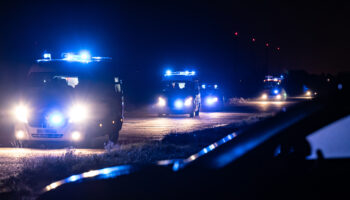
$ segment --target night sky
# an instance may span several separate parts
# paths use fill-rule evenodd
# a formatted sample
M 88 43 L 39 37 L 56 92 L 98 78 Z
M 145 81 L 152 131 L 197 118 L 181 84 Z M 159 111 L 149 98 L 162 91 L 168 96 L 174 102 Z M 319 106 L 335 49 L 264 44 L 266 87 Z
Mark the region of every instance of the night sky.
M 202 1 L 134 1 L 104 2 L 100 1 L 70 2 L 58 1 L 14 2 L 0 2 L 0 63 L 16 63 L 27 64 L 41 56 L 43 51 L 50 51 L 55 56 L 59 56 L 61 52 L 88 49 L 92 54 L 100 56 L 111 56 L 126 75 L 134 74 L 160 77 L 166 68 L 179 69 L 197 69 L 203 79 L 227 84 L 233 80 L 244 80 L 266 72 L 263 71 L 268 56 L 269 73 L 279 73 L 294 69 L 301 69 L 313 73 L 336 73 L 340 71 L 349 71 L 350 40 L 349 15 L 350 5 L 343 2 L 331 1 L 324 3 L 320 1 L 301 2 L 243 1 L 211 1 L 210 3 Z M 270 46 L 266 56 L 266 41 Z M 256 43 L 250 40 L 256 37 Z M 233 35 L 238 31 L 238 36 Z

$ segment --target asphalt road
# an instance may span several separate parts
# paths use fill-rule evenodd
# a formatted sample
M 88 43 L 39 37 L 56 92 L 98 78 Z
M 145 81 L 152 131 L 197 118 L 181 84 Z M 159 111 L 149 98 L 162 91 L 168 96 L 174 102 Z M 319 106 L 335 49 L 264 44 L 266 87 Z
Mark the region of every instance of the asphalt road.
M 125 142 L 153 140 L 160 140 L 166 135 L 172 133 L 184 133 L 213 127 L 224 126 L 231 123 L 243 122 L 245 120 L 256 120 L 256 117 L 262 117 L 270 115 L 288 106 L 288 103 L 276 104 L 263 104 L 251 102 L 235 107 L 224 112 L 201 112 L 199 117 L 194 118 L 190 118 L 186 115 L 178 115 L 163 117 L 159 117 L 155 114 L 139 113 L 127 113 L 120 136 L 120 142 Z M 11 147 L 11 145 L 3 145 L 0 149 L 0 179 L 3 179 L 16 172 L 21 168 L 24 162 L 22 162 L 24 158 L 41 157 L 46 155 L 55 156 L 63 155 L 67 150 L 63 148 L 59 149 L 22 148 Z M 75 154 L 79 155 L 94 154 L 99 154 L 106 151 L 103 149 L 75 149 Z M 5 144 L 0 138 L 1 144 Z

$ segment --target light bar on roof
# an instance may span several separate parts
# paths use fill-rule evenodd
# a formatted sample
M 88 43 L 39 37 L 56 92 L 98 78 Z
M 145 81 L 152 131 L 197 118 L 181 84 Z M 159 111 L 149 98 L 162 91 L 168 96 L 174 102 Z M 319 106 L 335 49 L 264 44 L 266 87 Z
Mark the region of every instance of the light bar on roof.
M 95 62 L 99 62 L 103 60 L 111 60 L 111 58 L 109 57 L 92 57 L 88 51 L 82 51 L 78 54 L 70 53 L 63 53 L 61 59 L 52 59 L 50 53 L 44 53 L 43 57 L 42 59 L 38 59 L 37 62 L 42 62 L 54 61 L 58 61 L 77 62 L 86 63 Z
M 264 80 L 264 82 L 268 81 L 268 82 L 272 81 L 273 82 L 280 82 L 285 78 L 282 76 L 278 77 L 274 77 L 269 75 L 270 76 L 266 76 Z
M 165 74 L 165 76 L 174 76 L 178 75 L 185 76 L 192 76 L 196 75 L 196 72 L 194 71 L 179 71 L 173 72 L 169 70 L 167 70 Z

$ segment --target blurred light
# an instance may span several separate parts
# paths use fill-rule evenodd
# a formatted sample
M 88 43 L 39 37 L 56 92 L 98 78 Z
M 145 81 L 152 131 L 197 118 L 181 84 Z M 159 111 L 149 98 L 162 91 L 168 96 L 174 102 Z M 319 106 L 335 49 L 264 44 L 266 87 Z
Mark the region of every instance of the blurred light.
M 82 174 L 82 177 L 87 178 L 93 177 L 99 175 L 99 171 L 97 170 L 92 170 L 87 172 L 86 172 Z
M 64 121 L 64 117 L 59 113 L 53 113 L 49 118 L 50 124 L 54 126 L 58 126 L 62 125 Z
M 167 70 L 165 75 L 168 76 L 170 76 L 172 72 L 171 70 Z
M 255 42 L 257 40 L 254 38 L 252 38 L 252 42 Z
M 21 122 L 26 123 L 28 122 L 29 112 L 28 108 L 26 106 L 22 105 L 18 106 L 14 109 L 14 114 L 17 120 L 19 120 Z
M 189 158 L 184 159 L 180 159 L 174 162 L 173 167 L 173 171 L 177 171 L 181 169 L 188 164 L 193 161 L 205 155 L 211 151 L 218 147 L 235 138 L 238 135 L 235 133 L 231 133 L 233 134 L 230 134 L 216 142 L 204 148 L 199 152 L 188 157 Z
M 212 105 L 217 102 L 218 102 L 218 98 L 216 97 L 207 97 L 206 101 L 207 105 Z
M 275 48 L 279 51 L 280 49 L 280 47 Z
M 235 32 L 234 35 L 237 36 L 238 36 L 238 32 Z
M 87 61 L 91 59 L 91 56 L 89 52 L 87 51 L 82 51 L 78 54 L 80 54 L 80 59 L 84 60 L 82 61 Z
M 340 82 L 338 85 L 338 90 L 342 90 L 343 86 Z
M 68 178 L 68 182 L 74 182 L 81 179 L 81 176 L 77 175 L 73 175 Z
M 265 100 L 268 98 L 268 95 L 266 94 L 264 94 L 260 97 Z
M 43 57 L 46 59 L 51 59 L 51 54 L 49 53 L 44 53 Z
M 185 88 L 186 84 L 187 83 L 178 83 L 178 87 L 181 89 Z
M 88 117 L 88 110 L 86 106 L 80 104 L 76 104 L 78 105 L 75 105 L 70 109 L 69 114 L 70 122 L 80 122 L 84 120 Z
M 218 87 L 218 85 L 215 84 L 214 87 L 216 90 Z
M 273 90 L 274 95 L 275 94 L 278 94 L 280 92 L 278 91 L 280 90 L 277 89 Z
M 23 139 L 25 135 L 24 132 L 25 131 L 20 130 L 18 131 L 17 131 L 15 135 L 17 139 Z
M 192 104 L 193 97 L 192 99 L 192 97 L 188 97 L 185 101 L 184 105 L 187 106 L 191 106 Z
M 181 75 L 189 76 L 193 76 L 197 73 L 194 71 L 187 71 L 189 70 L 183 71 L 179 71 L 173 72 L 169 70 L 167 70 L 165 74 L 165 76 Z
M 181 100 L 176 100 L 175 103 L 175 107 L 178 108 L 182 108 L 183 106 L 183 101 Z
M 167 104 L 166 103 L 165 99 L 164 99 L 161 97 L 159 97 L 158 100 L 158 106 L 163 107 Z
M 65 59 L 69 61 L 72 61 L 74 59 L 74 55 L 71 53 L 67 53 L 66 52 L 64 60 Z
M 80 140 L 81 136 L 80 132 L 76 131 L 73 132 L 71 138 L 72 136 L 72 140 L 76 141 Z
M 269 47 L 269 43 L 265 43 L 265 46 L 268 47 Z
M 279 100 L 283 97 L 281 95 L 277 95 L 276 98 L 278 100 Z
M 207 87 L 205 86 L 207 85 L 203 84 L 201 85 L 202 89 L 205 89 Z
M 115 178 L 113 177 L 129 174 L 133 171 L 135 170 L 135 169 L 128 165 L 124 165 L 122 166 L 110 167 L 102 169 L 96 170 L 92 170 L 81 174 L 73 175 L 67 178 L 54 182 L 49 185 L 48 185 L 43 189 L 43 193 L 54 189 L 64 184 L 78 181 L 87 178 L 93 178 L 97 177 L 98 179 L 102 179 Z
M 311 96 L 311 91 L 307 91 L 306 94 L 306 96 Z

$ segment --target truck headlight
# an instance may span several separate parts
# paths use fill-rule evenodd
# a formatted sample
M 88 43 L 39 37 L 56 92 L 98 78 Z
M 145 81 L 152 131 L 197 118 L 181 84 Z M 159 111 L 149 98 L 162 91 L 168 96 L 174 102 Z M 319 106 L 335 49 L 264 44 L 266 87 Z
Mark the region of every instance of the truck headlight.
M 268 95 L 266 94 L 262 94 L 261 99 L 265 100 L 268 99 Z
M 29 111 L 29 110 L 26 106 L 22 105 L 15 107 L 14 111 L 14 115 L 17 120 L 24 123 L 28 123 Z
M 163 107 L 166 105 L 166 102 L 164 98 L 160 97 L 158 99 L 158 106 Z
M 81 133 L 77 131 L 74 131 L 71 136 L 71 139 L 75 141 L 77 141 L 81 139 Z
M 76 104 L 78 105 L 74 105 L 69 111 L 69 116 L 70 122 L 78 123 L 83 121 L 87 119 L 88 115 L 88 110 L 86 106 L 81 104 Z
M 212 105 L 217 102 L 218 102 L 218 98 L 216 97 L 207 97 L 206 101 L 207 105 Z
M 185 99 L 184 105 L 187 106 L 191 106 L 192 104 L 192 102 L 193 98 L 191 97 L 187 97 L 189 98 Z

